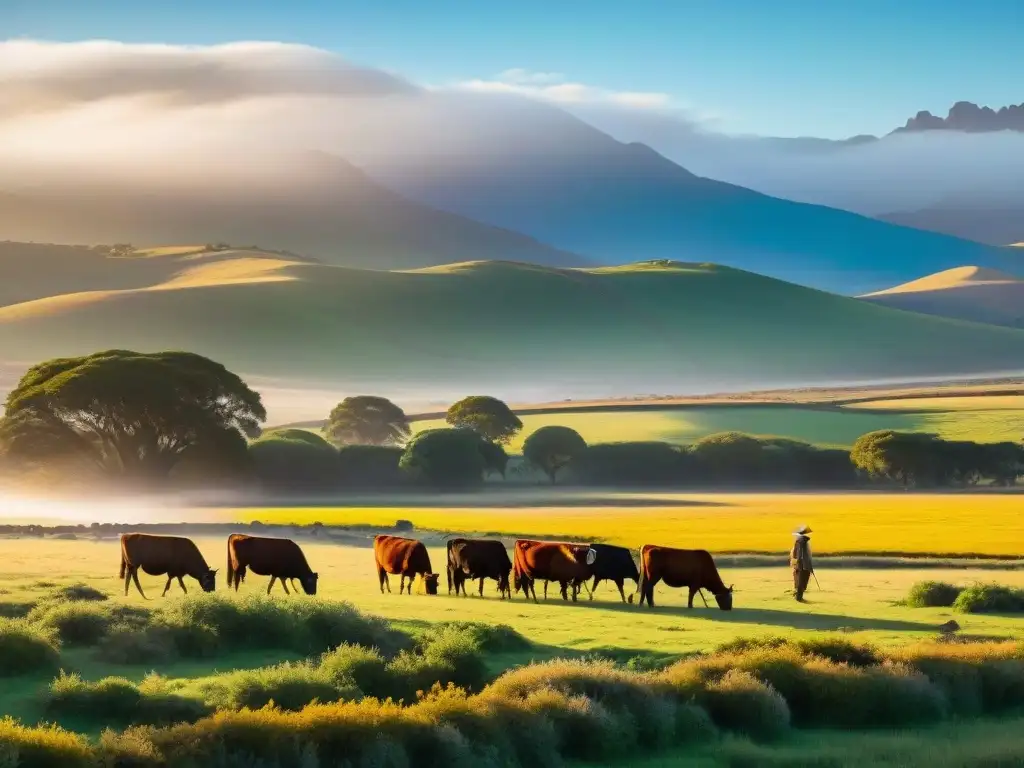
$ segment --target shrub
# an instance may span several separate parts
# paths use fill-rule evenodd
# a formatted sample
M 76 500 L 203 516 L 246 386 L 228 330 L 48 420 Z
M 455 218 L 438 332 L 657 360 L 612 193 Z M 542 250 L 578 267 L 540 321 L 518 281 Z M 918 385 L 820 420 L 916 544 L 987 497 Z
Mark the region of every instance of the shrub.
M 530 642 L 513 628 L 507 625 L 495 625 L 478 622 L 446 622 L 432 625 L 420 635 L 420 643 L 428 645 L 438 637 L 450 631 L 469 636 L 478 646 L 480 650 L 490 653 L 508 653 L 526 650 L 530 647 Z
M 795 645 L 804 653 L 817 656 L 835 662 L 857 667 L 866 667 L 879 663 L 880 658 L 876 650 L 870 646 L 855 644 L 843 638 L 819 633 L 816 637 L 798 640 Z
M 0 603 L 0 618 L 24 618 L 36 607 L 36 603 L 31 601 L 5 601 Z
M 55 588 L 50 595 L 55 599 L 68 601 L 97 602 L 108 600 L 108 595 L 100 591 L 85 583 L 78 582 Z
M 44 603 L 33 610 L 28 617 L 29 621 L 55 633 L 62 643 L 71 646 L 94 646 L 110 629 L 111 615 L 95 603 L 62 601 L 50 604 Z
M 458 428 L 452 429 L 441 428 L 425 430 L 414 436 L 407 446 L 400 460 L 400 468 L 415 481 L 438 487 L 464 487 L 481 483 L 488 463 L 482 448 L 483 440 L 477 433 L 469 429 Z
M 24 619 L 12 619 L 0 618 L 0 677 L 9 677 L 40 672 L 54 672 L 59 665 L 58 640 L 53 632 L 44 628 L 32 625 Z
M 469 690 L 480 690 L 488 681 L 488 673 L 481 651 L 481 647 L 473 634 L 464 632 L 458 626 L 447 626 L 430 634 L 422 650 L 423 658 L 428 665 L 444 670 L 444 676 L 435 682 L 450 683 Z
M 193 722 L 209 714 L 210 710 L 203 702 L 151 687 L 148 692 L 143 692 L 139 686 L 124 678 L 110 677 L 94 682 L 83 681 L 78 675 L 61 673 L 51 684 L 45 700 L 45 709 L 51 716 L 72 717 L 82 721 L 124 725 L 167 725 L 183 722 Z
M 929 607 L 951 607 L 964 589 L 952 584 L 934 581 L 922 581 L 914 584 L 911 588 L 905 602 L 908 607 L 920 608 Z
M 747 672 L 731 669 L 721 679 L 709 684 L 697 700 L 705 708 L 717 726 L 739 732 L 758 740 L 771 740 L 781 737 L 788 731 L 790 723 L 790 711 L 785 700 L 779 693 Z
M 54 726 L 46 725 L 34 727 L 25 727 L 11 717 L 7 716 L 0 720 L 0 765 L 21 768 L 90 768 L 95 762 L 90 746 L 84 737 Z
M 159 626 L 137 627 L 125 624 L 119 624 L 112 627 L 97 645 L 96 654 L 99 659 L 113 663 L 131 665 L 156 663 L 174 660 L 179 654 L 171 632 L 165 627 Z
M 692 461 L 685 451 L 676 446 L 661 442 L 621 442 L 590 445 L 570 463 L 568 469 L 574 479 L 590 485 L 629 485 L 652 486 L 679 485 L 687 479 Z
M 316 666 L 307 662 L 285 663 L 270 667 L 250 670 L 239 670 L 193 681 L 184 687 L 183 691 L 194 692 L 208 704 L 219 709 L 261 708 L 271 703 L 285 710 L 297 711 L 314 702 L 329 703 L 341 700 L 358 698 L 360 691 L 353 685 L 336 685 Z
M 281 490 L 325 489 L 337 484 L 337 452 L 326 440 L 309 431 L 296 428 L 270 432 L 249 445 L 249 454 L 256 477 L 266 487 Z
M 347 445 L 338 448 L 337 462 L 338 482 L 342 487 L 390 488 L 403 484 L 407 478 L 398 465 L 404 452 L 402 448 L 391 446 L 359 445 Z
M 623 724 L 617 721 L 600 703 L 581 695 L 571 695 L 549 688 L 532 691 L 526 698 L 525 705 L 528 710 L 544 717 L 551 722 L 557 736 L 559 751 L 565 757 L 582 760 L 604 760 L 626 751 L 630 742 L 622 738 Z
M 350 644 L 344 644 L 324 654 L 320 662 L 320 668 L 325 677 L 337 686 L 354 685 L 365 695 L 383 699 L 392 694 L 394 683 L 386 662 L 378 650 Z
M 1024 589 L 1017 589 L 995 584 L 978 584 L 966 588 L 957 597 L 953 605 L 954 610 L 963 613 L 1024 613 Z

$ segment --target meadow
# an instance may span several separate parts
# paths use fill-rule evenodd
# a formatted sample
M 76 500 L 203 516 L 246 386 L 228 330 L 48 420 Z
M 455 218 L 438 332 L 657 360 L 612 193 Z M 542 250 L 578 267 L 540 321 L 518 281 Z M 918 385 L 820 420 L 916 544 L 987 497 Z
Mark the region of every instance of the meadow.
M 888 553 L 1020 556 L 1024 542 L 1023 495 L 1014 492 L 910 493 L 616 493 L 598 494 L 546 489 L 525 491 L 441 496 L 415 505 L 397 498 L 392 506 L 379 500 L 372 506 L 353 501 L 351 506 L 243 508 L 208 510 L 203 519 L 217 521 L 343 525 L 391 526 L 399 519 L 409 520 L 419 529 L 449 532 L 567 537 L 608 542 L 636 548 L 649 543 L 688 548 L 703 548 L 713 552 L 785 552 L 791 544 L 790 531 L 805 523 L 814 528 L 813 546 L 816 553 Z

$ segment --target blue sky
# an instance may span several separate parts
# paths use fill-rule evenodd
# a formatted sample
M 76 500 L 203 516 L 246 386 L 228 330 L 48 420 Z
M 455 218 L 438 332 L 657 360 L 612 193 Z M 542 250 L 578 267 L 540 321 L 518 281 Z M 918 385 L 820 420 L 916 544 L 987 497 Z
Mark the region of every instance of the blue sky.
M 144 3 L 137 0 L 0 0 L 0 36 L 68 41 L 101 38 L 133 42 L 207 44 L 247 39 L 305 43 L 335 51 L 357 62 L 396 71 L 419 83 L 438 85 L 491 77 L 509 68 L 562 73 L 566 79 L 602 89 L 665 93 L 678 105 L 715 118 L 721 130 L 770 135 L 813 135 L 831 137 L 887 132 L 922 108 L 941 114 L 957 99 L 997 106 L 1024 101 L 1024 49 L 1018 37 L 1024 26 L 1024 0 L 662 0 L 592 0 L 588 2 L 524 0 L 502 3 L 442 0 L 381 0 L 360 2 L 299 0 L 177 0 L 173 3 Z

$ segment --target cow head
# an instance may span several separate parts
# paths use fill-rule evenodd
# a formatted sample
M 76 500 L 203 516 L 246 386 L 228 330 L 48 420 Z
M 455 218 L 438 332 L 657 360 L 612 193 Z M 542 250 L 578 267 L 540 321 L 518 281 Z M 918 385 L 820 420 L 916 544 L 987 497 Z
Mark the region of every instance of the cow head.
M 215 576 L 217 571 L 215 570 L 209 570 L 198 577 L 198 580 L 203 591 L 209 593 L 215 591 Z
M 716 601 L 720 609 L 724 611 L 728 611 L 732 610 L 733 604 L 733 586 L 731 585 L 724 591 L 714 595 Z
M 311 573 L 300 578 L 300 583 L 306 595 L 316 595 L 317 591 L 318 577 L 318 573 Z
M 439 574 L 435 573 L 425 573 L 423 576 L 423 581 L 426 594 L 431 595 L 436 595 L 438 592 Z

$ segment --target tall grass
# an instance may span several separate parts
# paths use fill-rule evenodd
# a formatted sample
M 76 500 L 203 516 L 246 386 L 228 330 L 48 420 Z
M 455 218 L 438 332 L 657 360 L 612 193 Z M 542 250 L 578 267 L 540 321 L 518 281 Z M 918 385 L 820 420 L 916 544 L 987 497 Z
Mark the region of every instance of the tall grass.
M 106 725 L 169 725 L 181 722 L 193 722 L 209 714 L 212 710 L 200 700 L 179 695 L 151 685 L 147 690 L 124 678 L 110 677 L 94 682 L 83 681 L 78 674 L 62 674 L 51 683 L 44 701 L 44 709 L 51 716 L 72 718 L 78 722 L 94 722 Z
M 0 678 L 43 672 L 51 672 L 56 670 L 60 661 L 59 642 L 54 632 L 34 625 L 23 619 L 0 618 Z

